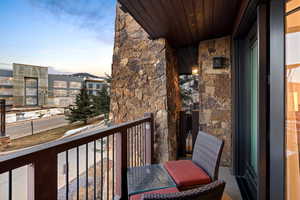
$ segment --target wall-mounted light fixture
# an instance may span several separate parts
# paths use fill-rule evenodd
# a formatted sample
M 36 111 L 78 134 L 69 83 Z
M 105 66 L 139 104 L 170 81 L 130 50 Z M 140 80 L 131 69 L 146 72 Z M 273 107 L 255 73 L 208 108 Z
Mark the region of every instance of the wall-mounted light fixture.
M 192 66 L 192 73 L 193 75 L 197 75 L 199 73 L 198 66 L 194 66 L 193 68 Z
M 226 67 L 226 58 L 224 57 L 214 57 L 213 60 L 213 68 L 216 69 L 222 69 Z

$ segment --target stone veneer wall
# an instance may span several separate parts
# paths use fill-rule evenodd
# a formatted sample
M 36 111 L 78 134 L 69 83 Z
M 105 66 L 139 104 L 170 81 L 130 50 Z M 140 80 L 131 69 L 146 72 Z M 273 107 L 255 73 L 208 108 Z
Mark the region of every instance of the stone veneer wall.
M 199 47 L 199 68 L 200 66 L 199 75 L 200 107 L 200 129 L 225 140 L 225 145 L 222 156 L 222 164 L 226 166 L 231 166 L 231 156 L 232 152 L 231 143 L 232 131 L 231 122 L 232 118 L 231 113 L 231 47 L 231 37 L 225 37 L 216 39 L 200 42 Z M 226 57 L 227 63 L 226 62 L 227 67 L 224 69 L 213 69 L 213 57 L 218 56 Z
M 128 13 L 124 13 L 117 4 L 116 24 L 114 52 L 112 70 L 111 101 L 111 112 L 114 123 L 119 123 L 124 122 L 142 117 L 147 112 L 153 112 L 155 116 L 154 155 L 156 162 L 161 162 L 174 159 L 176 158 L 176 123 L 177 113 L 180 109 L 180 102 L 178 82 L 177 62 L 173 50 L 164 39 L 159 39 L 154 41 L 149 39 L 147 34 Z

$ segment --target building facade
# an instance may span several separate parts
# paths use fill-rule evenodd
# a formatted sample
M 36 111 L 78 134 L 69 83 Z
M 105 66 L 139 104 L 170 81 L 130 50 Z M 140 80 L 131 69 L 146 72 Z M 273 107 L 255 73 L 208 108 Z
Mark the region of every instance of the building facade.
M 84 76 L 75 74 L 73 75 L 48 74 L 48 68 L 46 67 L 30 65 L 19 64 L 13 63 L 13 70 L 0 70 L 0 98 L 6 100 L 6 105 L 9 107 L 67 107 L 74 104 L 76 96 L 82 87 L 86 87 L 88 89 L 88 93 L 95 96 L 102 88 L 106 84 L 104 79 L 85 73 Z
M 76 95 L 80 93 L 80 89 L 82 88 L 84 83 L 82 78 L 75 77 L 68 75 L 59 75 L 49 74 L 48 77 L 48 82 L 49 86 L 48 91 L 48 97 L 49 105 L 59 106 L 66 107 L 70 105 L 74 104 Z

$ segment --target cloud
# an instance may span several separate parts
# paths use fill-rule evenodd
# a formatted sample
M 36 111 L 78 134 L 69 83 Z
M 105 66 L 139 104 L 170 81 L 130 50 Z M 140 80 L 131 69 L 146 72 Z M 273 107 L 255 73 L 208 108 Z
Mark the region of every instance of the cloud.
M 39 8 L 44 9 L 54 15 L 64 20 L 69 20 L 77 26 L 83 29 L 86 29 L 94 32 L 97 39 L 102 41 L 102 42 L 111 44 L 113 43 L 114 33 L 115 6 L 115 0 L 29 0 L 32 5 Z

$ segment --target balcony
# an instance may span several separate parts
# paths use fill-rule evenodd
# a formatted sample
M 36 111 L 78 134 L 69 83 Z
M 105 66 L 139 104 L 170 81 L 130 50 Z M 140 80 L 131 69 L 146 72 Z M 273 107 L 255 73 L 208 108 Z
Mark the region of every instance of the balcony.
M 152 155 L 152 142 L 153 118 L 150 114 L 137 120 L 84 134 L 36 146 L 13 153 L 1 156 L 0 161 L 0 166 L 1 182 L 6 183 L 3 193 L 7 195 L 7 199 L 66 199 L 117 199 L 124 195 L 124 188 L 126 188 L 126 171 L 128 167 L 135 166 L 140 166 L 151 163 Z M 23 186 L 16 186 L 22 190 L 27 187 L 26 194 L 21 194 L 14 190 L 16 183 L 15 177 L 24 167 L 27 168 L 25 180 Z
M 84 134 L 66 138 L 1 156 L 0 161 L 0 176 L 2 184 L 1 190 L 8 200 L 17 199 L 82 199 L 127 199 L 127 180 L 126 175 L 128 167 L 143 166 L 152 163 L 153 157 L 153 144 L 154 122 L 153 115 L 146 114 L 140 119 Z M 231 199 L 231 196 L 239 195 L 238 189 L 234 180 L 231 176 L 227 168 L 221 168 L 220 173 L 220 179 L 226 179 L 228 188 L 226 191 L 232 194 L 225 194 L 223 199 Z M 22 177 L 23 182 L 19 179 L 16 177 Z

